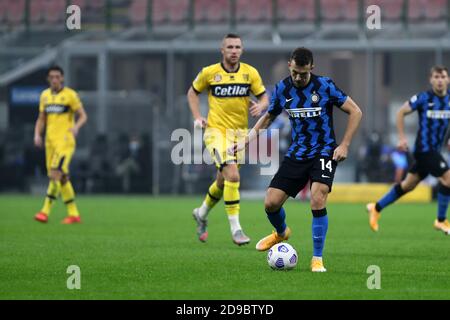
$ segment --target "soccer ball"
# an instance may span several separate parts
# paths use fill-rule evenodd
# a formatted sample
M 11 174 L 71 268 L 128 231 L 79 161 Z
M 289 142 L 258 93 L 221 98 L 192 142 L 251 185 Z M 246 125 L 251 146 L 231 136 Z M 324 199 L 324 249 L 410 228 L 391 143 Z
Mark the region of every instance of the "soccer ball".
M 297 264 L 298 259 L 298 255 L 296 251 L 290 244 L 286 243 L 278 243 L 273 246 L 268 252 L 267 259 L 269 265 L 272 269 L 279 270 L 289 270 L 294 268 Z

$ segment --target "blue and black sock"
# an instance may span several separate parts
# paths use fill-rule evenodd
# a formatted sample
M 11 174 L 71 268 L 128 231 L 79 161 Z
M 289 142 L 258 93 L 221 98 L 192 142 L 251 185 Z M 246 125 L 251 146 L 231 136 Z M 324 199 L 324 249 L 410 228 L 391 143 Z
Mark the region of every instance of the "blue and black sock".
M 384 195 L 384 197 L 377 202 L 375 207 L 378 212 L 379 212 L 389 205 L 394 202 L 406 193 L 402 189 L 400 184 L 395 184 L 388 193 Z
M 441 222 L 446 221 L 448 204 L 450 199 L 450 188 L 447 187 L 441 184 L 439 184 L 438 195 L 437 193 L 438 207 L 437 218 L 439 222 Z
M 312 222 L 312 228 L 313 250 L 313 255 L 316 257 L 322 257 L 325 242 L 328 226 L 328 219 L 327 212 L 326 208 L 316 210 L 312 210 L 313 217 Z
M 285 211 L 283 207 L 281 207 L 278 211 L 274 212 L 270 212 L 266 211 L 267 216 L 270 222 L 276 230 L 279 235 L 283 235 L 283 234 L 286 229 L 286 225 L 285 220 L 286 216 Z

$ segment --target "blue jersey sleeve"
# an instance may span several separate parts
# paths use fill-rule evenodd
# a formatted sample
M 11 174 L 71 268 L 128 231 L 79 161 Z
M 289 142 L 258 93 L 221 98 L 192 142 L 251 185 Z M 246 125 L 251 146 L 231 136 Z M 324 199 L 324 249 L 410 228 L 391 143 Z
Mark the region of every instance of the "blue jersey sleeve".
M 415 111 L 421 108 L 426 98 L 424 93 L 420 93 L 411 97 L 409 101 L 409 106 L 410 104 L 411 109 Z
M 330 102 L 338 107 L 341 107 L 345 102 L 347 98 L 347 94 L 336 86 L 334 82 L 331 79 L 328 81 L 329 95 Z
M 276 85 L 274 90 L 272 93 L 270 103 L 268 109 L 268 113 L 277 116 L 281 113 L 283 108 L 282 107 L 280 104 L 280 100 L 278 94 L 278 85 Z

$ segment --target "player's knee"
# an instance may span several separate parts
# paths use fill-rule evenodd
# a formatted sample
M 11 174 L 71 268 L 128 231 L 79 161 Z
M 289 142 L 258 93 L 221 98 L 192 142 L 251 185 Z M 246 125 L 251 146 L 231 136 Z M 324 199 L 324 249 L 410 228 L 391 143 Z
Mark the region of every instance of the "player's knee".
M 407 185 L 404 187 L 402 187 L 403 192 L 406 193 L 410 192 L 416 187 L 412 185 Z
M 267 212 L 277 212 L 281 207 L 281 203 L 275 199 L 274 198 L 267 197 L 266 196 L 264 204 L 266 213 Z
M 218 172 L 217 176 L 216 177 L 216 185 L 221 189 L 225 188 L 224 187 L 224 178 L 222 174 Z
M 238 170 L 233 168 L 234 169 L 229 168 L 231 169 L 227 169 L 225 173 L 224 171 L 223 173 L 225 180 L 232 182 L 238 182 L 240 181 L 240 177 L 239 172 Z
M 326 206 L 326 198 L 317 196 L 313 197 L 311 197 L 311 208 L 314 209 L 322 208 Z
M 440 180 L 439 183 L 440 181 L 440 186 L 447 188 L 450 188 L 450 174 L 446 172 L 439 180 Z
M 311 198 L 310 203 L 312 208 L 315 209 L 319 208 L 320 209 L 324 207 L 325 207 L 326 203 L 327 196 L 328 194 L 328 190 L 322 189 L 318 189 L 320 190 L 317 190 L 311 194 Z
M 56 170 L 51 170 L 50 173 L 50 179 L 56 181 L 61 181 L 62 179 L 62 175 L 60 171 Z
M 401 189 L 397 190 L 401 192 L 398 193 L 403 193 L 401 194 L 407 193 L 413 190 L 417 185 L 417 183 L 409 182 L 405 183 L 403 183 L 396 186 Z

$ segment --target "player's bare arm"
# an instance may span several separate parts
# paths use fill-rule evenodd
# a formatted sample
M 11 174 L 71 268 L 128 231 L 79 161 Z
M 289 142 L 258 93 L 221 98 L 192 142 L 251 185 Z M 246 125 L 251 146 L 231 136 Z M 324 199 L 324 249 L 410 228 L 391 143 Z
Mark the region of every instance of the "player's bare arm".
M 73 134 L 76 138 L 77 136 L 79 131 L 82 126 L 86 123 L 88 118 L 83 106 L 81 106 L 75 113 L 77 120 L 74 126 L 75 127 L 73 127 L 69 129 Z
M 257 122 L 254 126 L 249 132 L 245 138 L 244 143 L 245 144 L 239 143 L 238 143 L 232 146 L 228 151 L 229 154 L 233 154 L 246 148 L 250 142 L 256 138 L 259 134 L 261 129 L 266 129 L 270 126 L 277 116 L 266 112 Z
M 266 112 L 257 122 L 247 135 L 245 141 L 247 146 L 250 141 L 251 141 L 257 137 L 262 129 L 266 129 L 270 126 L 277 116 L 270 113 Z
M 194 126 L 196 127 L 198 126 L 203 128 L 206 127 L 207 122 L 205 118 L 201 116 L 200 109 L 200 102 L 199 95 L 191 86 L 188 91 L 187 95 L 188 103 L 194 119 Z
M 333 156 L 333 160 L 338 161 L 342 161 L 346 159 L 348 154 L 348 149 L 351 143 L 353 136 L 357 129 L 360 123 L 362 116 L 362 111 L 354 101 L 350 97 L 349 96 L 341 107 L 341 109 L 349 115 L 347 127 L 343 138 L 341 143 L 335 150 Z
M 40 112 L 37 119 L 35 124 L 34 135 L 34 142 L 35 146 L 40 148 L 43 147 L 43 141 L 42 136 L 46 121 L 46 115 L 44 112 Z
M 257 102 L 251 100 L 249 109 L 251 116 L 256 117 L 260 116 L 261 114 L 267 110 L 269 104 L 269 100 L 268 95 L 265 93 L 263 94 L 257 98 Z
M 398 149 L 406 152 L 408 149 L 408 144 L 405 133 L 404 128 L 404 117 L 409 114 L 413 112 L 413 110 L 410 105 L 408 101 L 406 101 L 398 111 L 396 117 L 396 123 L 399 140 L 397 146 Z

